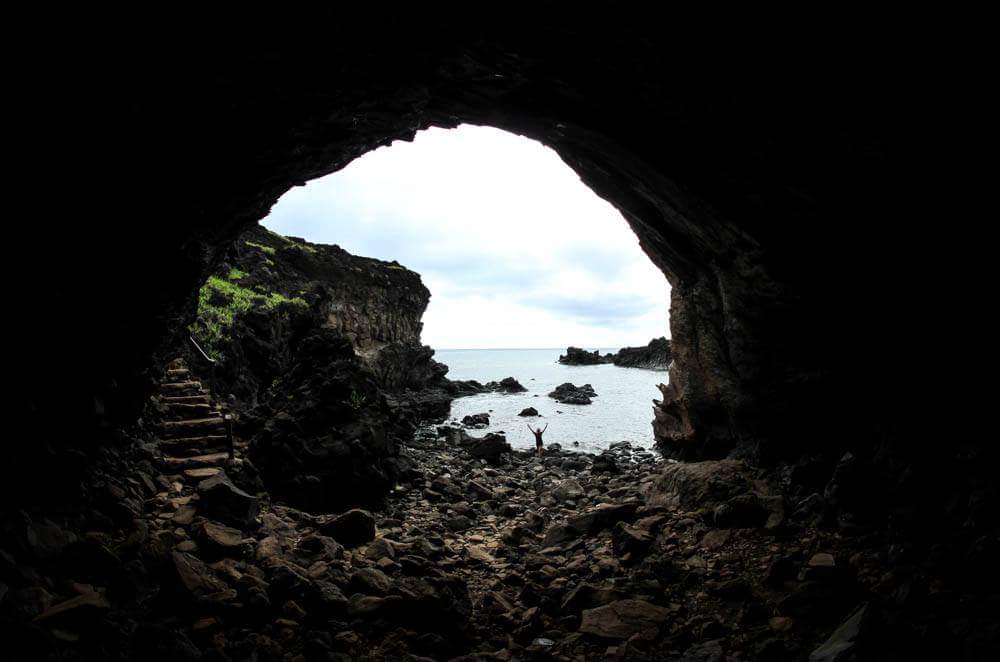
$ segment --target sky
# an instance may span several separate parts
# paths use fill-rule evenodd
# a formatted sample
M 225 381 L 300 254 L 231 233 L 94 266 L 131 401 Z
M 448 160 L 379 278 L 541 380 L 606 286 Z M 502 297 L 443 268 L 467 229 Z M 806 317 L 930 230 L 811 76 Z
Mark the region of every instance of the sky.
M 353 254 L 396 261 L 419 273 L 432 295 L 424 320 L 422 341 L 436 349 L 479 348 L 549 348 L 575 346 L 598 348 L 645 345 L 652 337 L 668 336 L 669 283 L 638 246 L 638 240 L 618 210 L 592 192 L 554 151 L 535 141 L 490 127 L 463 125 L 455 129 L 432 128 L 418 133 L 412 142 L 398 141 L 363 155 L 339 171 L 288 191 L 262 222 L 273 231 L 318 243 L 337 244 Z

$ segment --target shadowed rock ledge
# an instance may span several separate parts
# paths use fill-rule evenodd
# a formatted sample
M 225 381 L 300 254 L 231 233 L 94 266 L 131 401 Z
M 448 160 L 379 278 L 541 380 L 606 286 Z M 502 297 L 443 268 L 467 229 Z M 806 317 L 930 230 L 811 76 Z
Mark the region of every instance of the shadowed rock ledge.
M 472 388 L 465 384 L 452 384 L 445 376 L 448 367 L 433 360 L 434 350 L 420 343 L 421 319 L 431 296 L 418 275 L 396 263 L 354 256 L 339 248 L 279 235 L 259 226 L 241 235 L 200 292 L 198 315 L 191 327 L 192 334 L 216 361 L 210 365 L 189 342 L 180 348 L 194 372 L 237 412 L 237 431 L 253 439 L 248 454 L 272 494 L 301 507 L 320 511 L 352 504 L 370 504 L 384 497 L 402 470 L 399 446 L 421 422 L 437 420 L 449 414 L 451 398 Z
M 652 339 L 647 346 L 639 347 L 625 347 L 614 353 L 606 353 L 602 355 L 596 350 L 590 352 L 577 347 L 568 347 L 565 355 L 559 355 L 558 363 L 566 365 L 588 365 L 611 364 L 621 367 L 627 367 L 651 369 L 667 369 L 671 362 L 670 341 L 664 337 Z

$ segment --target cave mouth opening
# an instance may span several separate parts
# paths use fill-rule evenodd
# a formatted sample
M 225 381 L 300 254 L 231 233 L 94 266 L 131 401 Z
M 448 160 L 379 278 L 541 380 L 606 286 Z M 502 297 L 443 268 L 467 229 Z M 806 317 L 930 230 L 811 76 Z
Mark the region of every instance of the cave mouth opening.
M 861 557 L 861 576 L 878 582 L 871 611 L 866 606 L 851 621 L 860 631 L 888 633 L 893 645 L 931 647 L 943 658 L 988 642 L 996 626 L 978 627 L 992 612 L 982 600 L 964 602 L 967 607 L 949 609 L 937 569 L 960 576 L 959 588 L 995 586 L 995 489 L 989 499 L 962 499 L 975 484 L 992 485 L 987 442 L 974 460 L 948 463 L 951 445 L 940 443 L 970 433 L 975 415 L 927 417 L 914 410 L 926 362 L 913 360 L 899 312 L 922 310 L 926 292 L 885 278 L 885 266 L 913 233 L 911 219 L 898 211 L 886 175 L 890 173 L 888 129 L 898 114 L 887 82 L 898 68 L 863 56 L 857 69 L 845 58 L 842 43 L 820 44 L 824 58 L 782 49 L 781 66 L 760 66 L 752 49 L 705 67 L 710 48 L 671 48 L 660 24 L 648 21 L 615 30 L 605 19 L 592 31 L 563 14 L 552 22 L 528 21 L 522 31 L 432 39 L 401 20 L 398 29 L 375 42 L 370 31 L 342 20 L 338 39 L 298 40 L 298 50 L 274 49 L 243 61 L 227 53 L 226 66 L 206 66 L 212 53 L 197 48 L 162 48 L 157 56 L 130 58 L 142 74 L 113 80 L 125 95 L 105 97 L 90 89 L 68 123 L 66 87 L 41 79 L 53 94 L 37 137 L 53 149 L 34 149 L 30 162 L 52 168 L 52 154 L 80 154 L 87 196 L 67 196 L 80 242 L 50 240 L 50 224 L 28 223 L 30 241 L 17 246 L 47 246 L 53 272 L 83 292 L 104 292 L 110 281 L 119 296 L 67 298 L 56 305 L 35 287 L 21 288 L 28 338 L 16 353 L 12 381 L 23 385 L 23 420 L 31 425 L 22 442 L 6 444 L 7 504 L 20 505 L 26 492 L 53 492 L 76 475 L 59 473 L 50 448 L 69 447 L 64 466 L 80 466 L 94 433 L 133 420 L 172 330 L 184 329 L 198 284 L 230 241 L 264 214 L 287 188 L 341 167 L 375 146 L 412 135 L 415 127 L 454 125 L 460 119 L 508 127 L 551 144 L 591 186 L 625 213 L 656 265 L 672 273 L 677 395 L 668 414 L 698 434 L 679 439 L 706 456 L 714 438 L 808 461 L 815 454 L 848 460 L 831 470 L 794 467 L 808 490 L 789 494 L 791 519 L 802 518 L 786 541 L 802 542 L 802 555 L 772 557 L 766 545 L 747 567 L 803 571 L 794 593 L 752 592 L 736 638 L 712 619 L 687 618 L 682 630 L 663 646 L 696 645 L 691 657 L 722 657 L 752 644 L 761 658 L 801 657 L 806 644 L 819 644 L 855 606 L 803 591 L 831 578 L 833 588 L 849 586 L 838 572 L 852 550 L 838 552 L 831 572 L 827 545 L 846 542 L 828 515 L 839 509 L 864 515 L 877 505 L 907 525 L 888 528 Z M 657 566 L 672 602 L 685 608 L 706 604 L 699 582 L 675 581 L 677 568 L 714 571 L 705 553 Z M 124 460 L 94 480 L 91 501 L 142 505 L 147 487 L 123 479 L 135 473 Z M 110 173 L 122 194 L 106 202 L 107 223 L 78 223 L 79 201 L 107 188 Z M 859 627 L 891 597 L 916 627 Z M 900 489 L 868 478 L 875 450 L 907 477 Z M 925 555 L 910 532 L 967 546 L 971 554 Z M 967 282 L 950 288 L 941 297 L 953 310 L 977 310 Z M 939 411 L 969 411 L 968 389 L 942 389 Z M 746 594 L 746 584 L 714 581 L 710 592 L 726 600 Z M 128 69 L 96 67 L 68 88 L 92 87 L 93 75 L 132 74 Z M 74 575 L 61 578 L 105 587 L 121 577 Z M 109 509 L 126 533 L 137 512 Z M 774 608 L 802 609 L 793 620 L 765 618 Z M 693 538 L 700 522 L 666 527 L 672 538 L 676 530 Z M 66 320 L 101 320 L 65 334 Z M 151 92 L 134 99 L 136 80 L 148 81 Z M 58 126 L 87 137 L 84 150 Z M 109 529 L 106 516 L 78 531 Z M 927 270 L 911 258 L 900 274 Z M 633 596 L 647 592 L 646 578 L 629 588 Z M 152 548 L 170 549 L 170 540 L 155 536 Z M 942 347 L 976 348 L 977 343 L 938 343 Z M 97 167 L 94 159 L 104 153 L 112 167 Z M 864 320 L 864 333 L 844 321 Z M 961 369 L 979 362 L 952 360 Z
M 668 281 L 646 256 L 621 213 L 597 195 L 552 150 L 535 141 L 491 127 L 462 125 L 452 129 L 432 128 L 359 157 L 342 170 L 286 192 L 259 226 L 241 236 L 200 290 L 197 316 L 190 329 L 195 339 L 232 379 L 216 380 L 215 387 L 253 405 L 289 362 L 258 356 L 245 339 L 228 335 L 266 336 L 269 347 L 289 348 L 289 338 L 275 331 L 275 319 L 301 308 L 316 307 L 316 324 L 335 329 L 351 342 L 357 354 L 378 372 L 395 371 L 380 363 L 402 344 L 428 345 L 437 352 L 435 359 L 449 367 L 449 379 L 489 383 L 513 376 L 529 388 L 520 396 L 479 393 L 455 400 L 450 416 L 454 422 L 488 411 L 490 419 L 483 432 L 507 432 L 515 446 L 533 444 L 520 413 L 533 410 L 550 427 L 545 440 L 596 452 L 620 440 L 651 446 L 654 440 L 650 402 L 669 377 Z M 585 406 L 545 397 L 564 382 L 593 385 L 597 393 Z M 342 268 L 369 274 L 346 289 L 340 285 L 349 280 Z M 588 348 L 587 352 L 568 353 L 567 347 Z

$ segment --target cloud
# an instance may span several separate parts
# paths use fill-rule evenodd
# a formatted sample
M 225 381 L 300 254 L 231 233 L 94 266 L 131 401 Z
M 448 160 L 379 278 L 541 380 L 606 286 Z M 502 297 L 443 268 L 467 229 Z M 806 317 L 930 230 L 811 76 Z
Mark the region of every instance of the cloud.
M 586 187 L 552 150 L 528 139 L 491 128 L 464 125 L 454 130 L 432 129 L 419 133 L 412 143 L 398 142 L 366 154 L 338 172 L 287 192 L 263 223 L 274 231 L 324 243 L 336 243 L 352 253 L 397 261 L 420 273 L 433 295 L 425 320 L 424 341 L 436 347 L 557 347 L 573 343 L 606 346 L 644 343 L 654 336 L 669 335 L 666 323 L 669 288 L 663 275 L 650 263 L 620 213 Z
M 566 317 L 583 324 L 601 326 L 619 324 L 642 317 L 650 312 L 650 302 L 632 297 L 624 293 L 605 298 L 570 298 L 558 295 L 535 296 L 522 299 L 520 302 L 527 306 L 548 311 L 560 317 Z

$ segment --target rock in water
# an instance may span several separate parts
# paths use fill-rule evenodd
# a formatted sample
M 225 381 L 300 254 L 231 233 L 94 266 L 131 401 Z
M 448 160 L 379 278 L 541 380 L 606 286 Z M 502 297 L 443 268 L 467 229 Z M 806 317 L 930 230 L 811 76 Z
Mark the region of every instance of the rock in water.
M 259 511 L 259 500 L 235 486 L 223 471 L 198 484 L 198 492 L 200 497 L 199 506 L 201 513 L 209 517 L 217 518 L 221 521 L 240 526 L 247 526 L 254 522 Z
M 359 509 L 352 509 L 320 525 L 320 530 L 323 534 L 331 537 L 346 547 L 355 547 L 374 540 L 376 531 L 374 518 L 370 512 Z
M 561 403 L 568 404 L 591 404 L 591 398 L 598 397 L 592 386 L 588 384 L 578 387 L 571 383 L 567 382 L 560 385 L 547 395 Z
M 522 410 L 518 415 L 524 417 L 531 416 L 539 416 L 538 411 L 533 407 L 529 407 Z
M 488 426 L 490 422 L 490 418 L 488 413 L 479 413 L 477 414 L 467 415 L 463 417 L 462 424 L 468 427 L 479 428 L 483 428 Z
M 637 633 L 656 628 L 668 620 L 670 611 L 641 600 L 620 600 L 598 608 L 583 611 L 579 632 L 615 639 L 626 639 Z
M 646 347 L 624 347 L 613 358 L 613 362 L 616 366 L 651 369 L 667 369 L 671 361 L 671 341 L 663 337 L 653 339 Z
M 602 357 L 597 350 L 590 352 L 577 347 L 569 346 L 565 355 L 560 355 L 558 359 L 558 363 L 566 365 L 593 365 L 611 363 L 614 358 L 612 354 L 606 354 Z
M 528 390 L 513 377 L 507 377 L 498 382 L 494 381 L 488 382 L 484 387 L 485 390 L 490 391 L 499 391 L 505 393 L 516 393 L 525 392 Z

